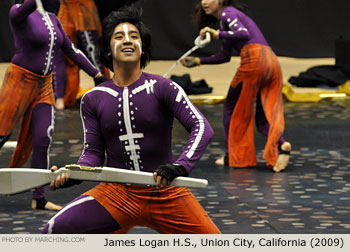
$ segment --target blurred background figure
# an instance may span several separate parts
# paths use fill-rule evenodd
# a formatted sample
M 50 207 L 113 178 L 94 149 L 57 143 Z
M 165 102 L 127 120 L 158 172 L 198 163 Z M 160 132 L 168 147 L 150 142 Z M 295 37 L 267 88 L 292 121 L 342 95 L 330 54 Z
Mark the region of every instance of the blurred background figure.
M 49 169 L 49 154 L 54 128 L 55 111 L 54 107 L 55 103 L 52 80 L 55 57 L 62 52 L 76 63 L 97 81 L 105 79 L 99 70 L 91 64 L 84 54 L 75 47 L 64 32 L 56 15 L 52 13 L 50 7 L 57 6 L 56 0 L 46 0 L 40 1 L 28 0 L 21 4 L 14 4 L 10 10 L 10 27 L 13 34 L 16 50 L 7 69 L 0 93 L 0 148 L 5 144 L 17 124 L 21 120 L 20 128 L 16 148 L 9 167 L 22 167 L 32 153 L 30 164 L 32 168 Z M 32 192 L 32 209 L 60 210 L 61 207 L 45 199 L 45 188 L 41 187 Z
M 60 0 L 60 6 L 58 16 L 64 30 L 75 46 L 81 50 L 101 73 L 109 79 L 109 70 L 103 67 L 99 59 L 97 50 L 98 40 L 101 35 L 101 24 L 97 8 L 93 0 Z M 66 65 L 65 69 L 59 68 L 55 70 L 56 74 L 56 109 L 61 110 L 67 107 L 72 107 L 76 104 L 76 99 L 79 89 L 79 68 L 73 61 L 66 57 Z M 61 55 L 55 59 L 58 61 L 62 60 L 63 55 Z
M 276 172 L 284 170 L 288 164 L 291 144 L 283 139 L 284 125 L 282 90 L 283 82 L 282 73 L 278 59 L 266 41 L 260 30 L 253 20 L 243 12 L 245 8 L 235 0 L 197 0 L 194 10 L 194 19 L 200 29 L 200 37 L 204 39 L 206 33 L 210 33 L 211 38 L 221 40 L 222 50 L 218 53 L 208 57 L 187 57 L 181 61 L 184 66 L 193 67 L 202 64 L 219 64 L 231 61 L 231 49 L 240 53 L 241 63 L 230 85 L 224 105 L 223 112 L 223 124 L 227 155 L 216 161 L 217 165 L 228 165 L 232 167 L 241 167 L 256 166 L 256 155 L 254 139 L 254 105 L 256 101 L 255 123 L 259 132 L 267 137 L 263 157 L 268 165 Z M 220 30 L 211 28 L 220 20 Z

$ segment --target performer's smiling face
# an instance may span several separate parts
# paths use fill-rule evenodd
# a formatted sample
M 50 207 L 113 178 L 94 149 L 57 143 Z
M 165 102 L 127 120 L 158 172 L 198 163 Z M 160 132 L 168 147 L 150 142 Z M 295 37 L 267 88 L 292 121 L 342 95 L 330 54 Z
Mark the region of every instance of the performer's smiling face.
M 217 11 L 220 5 L 219 2 L 221 1 L 217 0 L 201 0 L 201 4 L 204 11 L 207 15 L 211 15 Z
M 115 27 L 113 35 L 111 36 L 110 45 L 112 55 L 114 60 L 118 63 L 138 63 L 140 60 L 142 52 L 142 43 L 140 34 L 137 28 L 133 24 L 129 23 L 121 23 Z

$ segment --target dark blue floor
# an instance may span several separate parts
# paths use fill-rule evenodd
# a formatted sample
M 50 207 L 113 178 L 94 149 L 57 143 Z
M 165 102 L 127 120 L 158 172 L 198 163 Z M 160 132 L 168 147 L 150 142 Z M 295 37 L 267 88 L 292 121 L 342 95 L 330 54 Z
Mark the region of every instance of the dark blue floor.
M 350 234 L 350 103 L 346 100 L 337 102 L 325 101 L 318 103 L 285 103 L 285 115 L 286 123 L 285 138 L 293 144 L 290 164 L 286 170 L 276 174 L 266 167 L 261 157 L 265 139 L 256 133 L 256 142 L 258 161 L 258 167 L 239 169 L 216 166 L 214 162 L 223 152 L 223 137 L 221 125 L 222 104 L 216 105 L 197 105 L 210 122 L 215 131 L 215 135 L 205 154 L 191 175 L 196 177 L 209 179 L 209 189 L 192 190 L 212 219 L 223 233 L 259 234 L 264 233 L 315 233 Z M 38 233 L 54 213 L 46 211 L 32 211 L 30 207 L 31 192 L 11 196 L 0 196 L 0 233 Z M 81 153 L 83 140 L 78 108 L 61 111 L 56 114 L 56 123 L 51 152 L 51 164 L 61 165 L 75 163 Z M 95 184 L 90 182 L 85 182 L 78 186 L 53 192 L 48 191 L 48 199 L 60 204 L 65 204 Z M 178 155 L 186 142 L 188 135 L 177 122 L 174 129 L 174 153 Z M 9 162 L 13 149 L 4 147 L 0 152 L 0 167 L 6 167 Z M 135 227 L 130 233 L 155 233 L 147 228 Z M 11 140 L 15 141 L 15 131 Z

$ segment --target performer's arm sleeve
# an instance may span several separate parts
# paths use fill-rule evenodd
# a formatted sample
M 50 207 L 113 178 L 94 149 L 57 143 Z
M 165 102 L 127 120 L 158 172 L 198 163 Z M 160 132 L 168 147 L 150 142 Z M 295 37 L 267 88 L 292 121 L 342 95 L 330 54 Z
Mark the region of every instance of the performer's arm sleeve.
M 228 12 L 228 14 L 225 18 L 221 20 L 229 29 L 228 31 L 224 30 L 220 31 L 219 34 L 219 39 L 233 39 L 238 40 L 236 39 L 243 40 L 249 40 L 250 36 L 249 30 L 248 30 L 240 20 L 238 16 L 233 14 L 234 13 L 229 14 Z
M 200 59 L 200 63 L 203 64 L 217 64 L 229 62 L 231 58 L 231 54 L 232 50 L 227 40 L 222 40 L 222 50 L 218 53 L 214 55 L 207 57 L 201 57 Z
M 20 25 L 28 16 L 29 15 L 36 10 L 37 6 L 36 5 L 35 0 L 28 0 L 21 4 L 16 4 L 12 6 L 10 10 L 9 17 L 13 25 Z
M 75 63 L 88 74 L 92 77 L 95 77 L 99 70 L 93 65 L 82 51 L 76 48 L 67 35 L 64 31 L 60 22 L 58 20 L 58 25 L 61 32 L 63 36 L 63 42 L 62 49 L 65 55 L 71 59 Z
M 190 100 L 184 91 L 179 85 L 174 82 L 171 83 L 166 85 L 165 86 L 164 98 L 170 110 L 179 121 L 190 134 L 185 150 L 181 154 L 175 162 L 176 163 L 182 165 L 186 170 L 189 175 L 193 168 L 199 160 L 205 151 L 208 144 L 213 135 L 213 130 L 207 120 L 194 104 Z
M 97 117 L 96 112 L 88 96 L 84 95 L 81 101 L 81 116 L 84 133 L 84 147 L 83 152 L 78 162 L 78 164 L 86 166 L 103 166 L 104 162 L 105 152 L 105 146 L 103 138 L 101 134 L 100 126 L 99 121 Z

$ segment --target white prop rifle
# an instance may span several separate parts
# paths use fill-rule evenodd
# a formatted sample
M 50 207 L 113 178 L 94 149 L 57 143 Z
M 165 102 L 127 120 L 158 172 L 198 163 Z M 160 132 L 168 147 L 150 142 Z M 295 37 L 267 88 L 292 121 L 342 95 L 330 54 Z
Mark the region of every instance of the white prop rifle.
M 200 39 L 199 35 L 195 40 L 194 42 L 195 46 L 194 46 L 179 58 L 170 68 L 163 76 L 163 77 L 167 77 L 180 62 L 182 59 L 190 55 L 191 53 L 200 48 L 202 48 L 209 44 L 211 40 L 211 37 L 209 31 L 208 33 L 207 31 L 206 36 L 204 39 Z
M 28 168 L 0 168 L 0 194 L 7 195 L 15 194 L 43 186 L 48 184 L 60 174 L 65 173 L 69 174 L 70 179 L 84 180 L 89 181 L 110 182 L 141 185 L 157 185 L 153 177 L 153 173 L 149 172 L 135 171 L 117 168 L 101 167 L 91 167 L 76 165 L 67 165 L 54 172 L 47 170 Z M 171 186 L 201 188 L 207 188 L 208 184 L 208 181 L 204 179 L 200 179 L 184 177 L 177 177 L 172 181 Z

